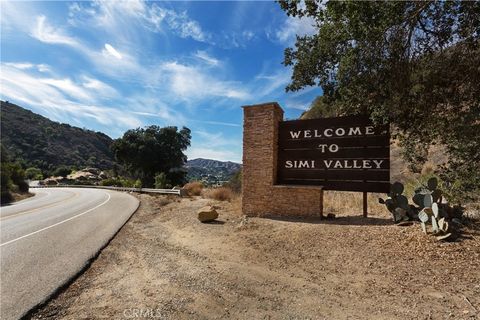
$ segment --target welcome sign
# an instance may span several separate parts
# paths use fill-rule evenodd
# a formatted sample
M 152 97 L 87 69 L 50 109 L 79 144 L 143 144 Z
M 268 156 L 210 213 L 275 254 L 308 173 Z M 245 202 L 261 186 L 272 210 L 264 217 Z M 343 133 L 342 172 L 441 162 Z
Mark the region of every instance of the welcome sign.
M 375 127 L 367 116 L 349 116 L 343 117 L 304 120 L 284 121 L 279 123 L 278 151 L 277 184 L 308 185 L 321 185 L 326 190 L 359 191 L 366 192 L 389 192 L 390 188 L 390 136 L 388 126 L 380 127 Z

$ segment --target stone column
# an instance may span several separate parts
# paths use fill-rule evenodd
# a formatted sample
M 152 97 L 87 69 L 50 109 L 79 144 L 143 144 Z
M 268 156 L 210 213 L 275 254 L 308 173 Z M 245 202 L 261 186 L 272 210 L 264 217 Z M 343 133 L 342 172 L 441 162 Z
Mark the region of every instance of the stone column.
M 274 102 L 244 107 L 243 158 L 242 189 L 242 208 L 243 214 L 250 216 L 321 216 L 323 201 L 322 186 L 306 186 L 276 185 L 277 171 L 278 141 L 278 130 L 279 122 L 283 121 L 283 111 L 277 103 Z
M 243 213 L 247 215 L 263 215 L 270 211 L 268 205 L 272 196 L 271 189 L 276 179 L 277 148 L 278 132 L 278 123 L 283 120 L 283 111 L 276 102 L 262 104 L 249 106 L 244 106 L 243 158 L 242 189 L 243 198 L 242 205 Z

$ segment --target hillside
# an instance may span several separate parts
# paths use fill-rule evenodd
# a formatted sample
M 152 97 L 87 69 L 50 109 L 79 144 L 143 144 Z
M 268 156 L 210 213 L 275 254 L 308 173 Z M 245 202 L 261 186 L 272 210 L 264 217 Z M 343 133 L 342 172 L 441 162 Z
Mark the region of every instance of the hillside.
M 1 142 L 7 150 L 12 160 L 23 162 L 28 167 L 37 167 L 48 173 L 61 165 L 81 167 L 94 166 L 104 170 L 112 167 L 114 160 L 110 147 L 112 139 L 105 134 L 55 122 L 9 102 L 0 101 L 1 105 Z
M 188 171 L 187 179 L 190 181 L 197 180 L 202 180 L 208 183 L 215 183 L 219 181 L 226 181 L 230 179 L 237 171 L 241 169 L 241 164 L 233 162 L 228 161 L 226 162 L 208 159 L 199 158 L 187 161 L 186 167 Z

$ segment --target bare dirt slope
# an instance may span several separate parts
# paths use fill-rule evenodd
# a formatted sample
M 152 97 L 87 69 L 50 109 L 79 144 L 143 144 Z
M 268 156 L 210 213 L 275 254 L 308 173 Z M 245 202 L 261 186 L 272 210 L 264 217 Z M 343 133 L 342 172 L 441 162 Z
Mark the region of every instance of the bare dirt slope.
M 454 243 L 439 243 L 421 233 L 418 226 L 400 227 L 392 225 L 387 214 L 365 219 L 358 216 L 340 217 L 332 221 L 305 220 L 291 221 L 240 217 L 238 203 L 219 202 L 199 198 L 174 200 L 166 205 L 166 198 L 140 195 L 141 205 L 139 210 L 86 272 L 61 294 L 32 317 L 39 318 L 90 319 L 105 318 L 109 319 L 142 318 L 181 319 L 209 319 L 222 318 L 245 319 L 476 319 L 480 314 L 480 233 L 474 230 L 462 241 Z M 196 210 L 207 204 L 219 205 L 220 220 L 213 224 L 200 224 L 196 218 Z

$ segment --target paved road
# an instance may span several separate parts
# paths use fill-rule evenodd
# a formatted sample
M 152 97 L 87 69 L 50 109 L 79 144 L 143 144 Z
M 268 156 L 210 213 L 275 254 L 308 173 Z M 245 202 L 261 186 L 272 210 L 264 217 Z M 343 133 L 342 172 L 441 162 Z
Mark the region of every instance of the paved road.
M 0 211 L 0 242 L 1 300 L 0 319 L 18 319 L 33 307 L 42 302 L 57 289 L 84 267 L 88 260 L 96 254 L 129 218 L 139 205 L 138 200 L 129 194 L 107 190 L 71 188 L 53 188 L 51 189 L 30 189 L 37 194 L 33 197 L 9 206 L 2 207 Z

